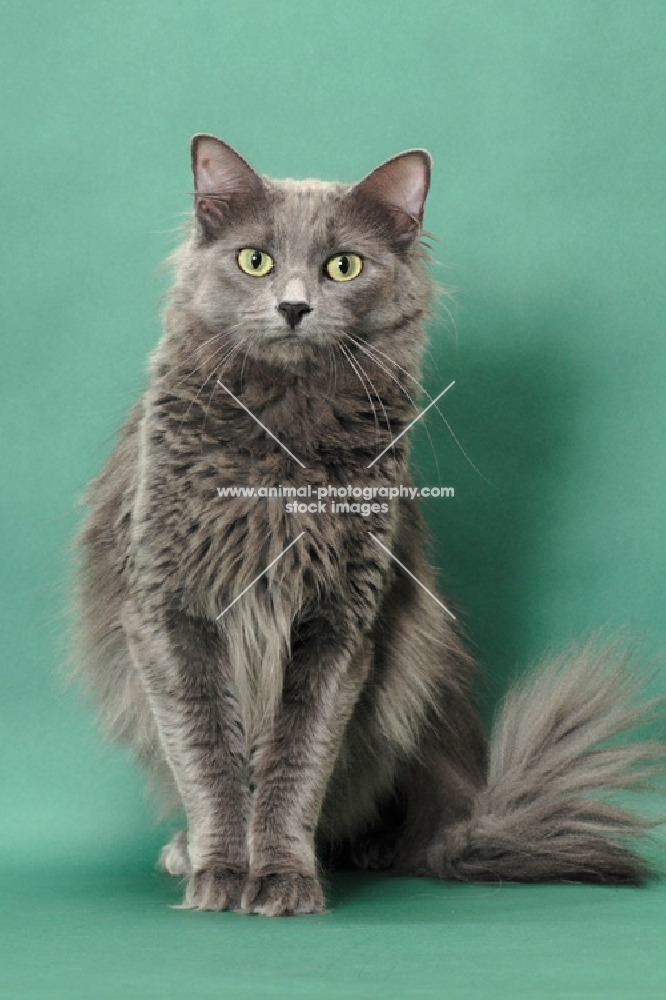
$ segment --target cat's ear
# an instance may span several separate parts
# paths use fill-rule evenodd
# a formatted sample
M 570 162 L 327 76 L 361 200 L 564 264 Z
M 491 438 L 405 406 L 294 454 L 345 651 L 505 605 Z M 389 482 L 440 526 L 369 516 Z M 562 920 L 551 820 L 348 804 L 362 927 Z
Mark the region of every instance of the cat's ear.
M 207 134 L 196 134 L 191 141 L 191 157 L 195 194 L 195 213 L 207 231 L 215 231 L 223 223 L 229 204 L 237 199 L 251 197 L 262 189 L 262 179 L 253 169 L 231 146 L 214 136 Z
M 411 242 L 421 230 L 425 202 L 429 189 L 432 158 L 425 149 L 412 149 L 394 156 L 376 168 L 353 187 L 352 194 L 364 199 L 368 199 L 388 212 L 398 242 L 404 244 Z

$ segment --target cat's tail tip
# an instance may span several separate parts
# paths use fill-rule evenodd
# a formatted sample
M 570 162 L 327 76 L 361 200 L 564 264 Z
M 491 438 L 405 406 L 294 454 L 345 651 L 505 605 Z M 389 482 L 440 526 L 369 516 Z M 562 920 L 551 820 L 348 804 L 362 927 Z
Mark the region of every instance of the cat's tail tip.
M 666 772 L 666 743 L 650 735 L 656 725 L 663 730 L 663 699 L 645 697 L 645 677 L 630 646 L 622 641 L 600 643 L 593 640 L 548 662 L 518 682 L 508 693 L 498 713 L 491 740 L 487 786 L 477 794 L 470 817 L 453 825 L 430 850 L 429 867 L 442 877 L 470 881 L 565 881 L 641 885 L 655 872 L 635 849 L 636 842 L 665 818 L 653 819 L 609 800 L 609 794 L 660 788 L 659 777 Z

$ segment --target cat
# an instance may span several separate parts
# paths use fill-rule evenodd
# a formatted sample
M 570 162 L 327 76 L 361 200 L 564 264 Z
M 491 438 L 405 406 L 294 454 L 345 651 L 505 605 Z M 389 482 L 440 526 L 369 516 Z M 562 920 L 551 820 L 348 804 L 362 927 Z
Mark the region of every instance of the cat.
M 637 689 L 631 659 L 621 647 L 587 642 L 532 673 L 509 690 L 488 743 L 474 705 L 475 666 L 426 557 L 427 533 L 417 503 L 408 496 L 372 505 L 368 514 L 323 512 L 310 503 L 289 514 L 284 497 L 221 496 L 225 487 L 372 488 L 377 499 L 395 484 L 411 485 L 405 429 L 418 413 L 413 400 L 433 292 L 421 226 L 432 166 L 428 152 L 415 148 L 387 160 L 356 184 L 269 179 L 217 137 L 200 133 L 191 142 L 195 205 L 186 238 L 171 258 L 174 279 L 165 311 L 163 336 L 150 358 L 148 385 L 123 426 L 116 448 L 84 497 L 89 508 L 78 537 L 77 668 L 94 690 L 106 732 L 133 747 L 170 808 L 183 814 L 186 824 L 161 851 L 161 868 L 186 880 L 184 908 L 281 915 L 323 911 L 322 861 L 345 857 L 358 866 L 417 876 L 464 880 L 562 880 L 641 884 L 649 870 L 631 842 L 648 825 L 640 816 L 600 799 L 595 793 L 637 787 L 654 773 L 663 750 L 657 742 L 617 742 L 650 711 Z

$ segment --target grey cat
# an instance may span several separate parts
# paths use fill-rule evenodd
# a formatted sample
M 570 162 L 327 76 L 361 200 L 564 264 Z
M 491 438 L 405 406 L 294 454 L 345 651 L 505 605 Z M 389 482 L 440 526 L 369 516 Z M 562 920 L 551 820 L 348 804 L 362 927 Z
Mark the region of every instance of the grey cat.
M 380 488 L 410 483 L 407 437 L 395 440 L 416 414 L 410 394 L 417 379 L 432 291 L 421 235 L 432 160 L 422 149 L 392 157 L 356 184 L 270 179 L 259 174 L 227 144 L 210 135 L 193 138 L 194 214 L 186 240 L 173 256 L 174 280 L 165 314 L 164 335 L 151 357 L 147 388 L 127 419 L 115 450 L 87 492 L 88 514 L 78 539 L 78 667 L 95 691 L 107 732 L 134 747 L 171 808 L 184 814 L 186 825 L 161 852 L 162 867 L 187 879 L 184 907 L 280 915 L 322 912 L 321 859 L 350 858 L 356 865 L 407 874 L 460 880 L 566 880 L 640 884 L 648 869 L 630 842 L 648 825 L 634 813 L 600 800 L 596 792 L 637 787 L 655 771 L 660 745 L 612 740 L 645 719 L 630 661 L 620 648 L 588 644 L 539 669 L 509 691 L 488 744 L 473 704 L 474 666 L 450 613 L 439 599 L 420 512 L 410 498 L 373 506 L 369 514 L 288 513 L 284 498 L 218 497 L 218 486 L 362 486 Z

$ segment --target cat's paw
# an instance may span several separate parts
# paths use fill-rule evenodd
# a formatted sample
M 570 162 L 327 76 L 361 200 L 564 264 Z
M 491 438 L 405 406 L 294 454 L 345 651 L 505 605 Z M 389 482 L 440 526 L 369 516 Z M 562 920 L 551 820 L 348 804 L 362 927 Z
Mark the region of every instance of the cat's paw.
M 218 911 L 239 909 L 244 886 L 247 880 L 247 873 L 223 867 L 215 867 L 192 873 L 188 881 L 184 900 L 180 907 L 184 909 L 207 910 Z
M 282 872 L 249 879 L 240 904 L 243 912 L 273 916 L 283 916 L 322 913 L 324 909 L 324 895 L 319 881 L 316 876 L 306 875 L 296 872 Z
M 191 875 L 191 865 L 189 857 L 187 842 L 187 833 L 184 829 L 178 831 L 166 845 L 161 850 L 158 861 L 158 868 L 172 876 L 183 877 Z

